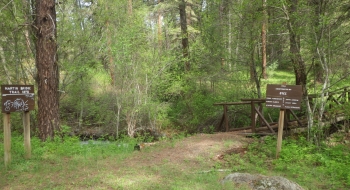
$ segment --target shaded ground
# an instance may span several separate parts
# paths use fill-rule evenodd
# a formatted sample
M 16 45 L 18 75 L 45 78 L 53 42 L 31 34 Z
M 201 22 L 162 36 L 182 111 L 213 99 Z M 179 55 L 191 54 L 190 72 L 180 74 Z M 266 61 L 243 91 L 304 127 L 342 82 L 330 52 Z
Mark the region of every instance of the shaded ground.
M 125 164 L 133 165 L 133 163 L 137 163 L 140 166 L 148 166 L 165 162 L 168 162 L 177 165 L 183 169 L 188 168 L 195 168 L 197 165 L 202 167 L 205 161 L 208 165 L 212 165 L 219 160 L 223 158 L 223 155 L 228 154 L 244 154 L 247 146 L 253 139 L 247 138 L 234 132 L 225 132 L 227 133 L 205 134 L 200 134 L 186 138 L 180 140 L 175 143 L 174 141 L 172 146 L 166 146 L 162 147 L 162 142 L 157 143 L 149 147 L 145 147 L 144 149 L 139 152 L 135 152 L 135 156 L 129 159 Z M 160 149 L 156 151 L 148 151 L 148 149 L 152 149 L 157 147 Z

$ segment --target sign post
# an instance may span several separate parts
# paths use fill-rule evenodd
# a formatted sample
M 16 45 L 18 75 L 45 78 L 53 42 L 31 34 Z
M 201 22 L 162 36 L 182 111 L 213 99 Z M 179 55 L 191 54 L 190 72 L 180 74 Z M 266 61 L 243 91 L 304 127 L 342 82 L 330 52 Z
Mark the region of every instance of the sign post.
M 284 123 L 285 109 L 280 109 L 279 117 L 278 128 L 278 134 L 277 143 L 276 154 L 276 158 L 279 158 L 279 154 L 281 150 L 282 144 L 283 133 Z
M 5 113 L 3 114 L 4 132 L 4 155 L 5 169 L 11 162 L 11 128 L 10 115 L 9 113 Z
M 281 150 L 283 133 L 284 120 L 285 112 L 286 109 L 300 109 L 301 105 L 302 95 L 302 86 L 300 85 L 288 85 L 284 84 L 280 85 L 269 84 L 267 85 L 266 100 L 266 107 L 275 108 L 280 108 L 278 127 L 278 134 L 277 143 L 276 154 L 276 158 L 278 158 Z
M 24 144 L 25 154 L 25 158 L 29 159 L 31 156 L 31 151 L 30 134 L 30 115 L 29 111 L 27 111 L 23 113 L 23 119 L 24 135 Z
M 31 155 L 30 134 L 30 118 L 29 111 L 34 109 L 35 102 L 34 99 L 34 85 L 1 85 L 2 101 L 1 99 L 3 117 L 4 127 L 4 154 L 5 168 L 11 163 L 11 129 L 10 112 L 23 112 L 24 137 L 25 157 L 30 159 Z

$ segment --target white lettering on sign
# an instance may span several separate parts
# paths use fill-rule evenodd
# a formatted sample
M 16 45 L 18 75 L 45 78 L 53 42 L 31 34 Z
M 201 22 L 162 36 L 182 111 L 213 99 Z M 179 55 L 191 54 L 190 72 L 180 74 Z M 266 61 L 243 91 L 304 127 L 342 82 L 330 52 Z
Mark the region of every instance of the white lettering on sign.
M 28 91 L 31 90 L 31 87 L 20 87 L 20 90 L 24 91 L 24 90 Z
M 29 108 L 27 102 L 20 98 L 18 98 L 12 102 L 11 100 L 7 100 L 4 104 L 5 108 L 4 107 L 5 111 L 9 111 L 11 108 L 11 107 L 15 109 L 17 111 L 27 111 Z
M 274 100 L 282 100 L 282 98 L 271 98 Z
M 5 90 L 18 90 L 18 87 L 5 87 Z
M 293 89 L 287 88 L 274 88 L 278 91 L 282 90 L 287 91 L 291 91 Z
M 15 87 L 11 86 L 13 87 L 9 86 L 11 87 L 5 87 L 5 90 L 8 91 L 8 94 L 29 94 L 31 90 L 31 87 L 23 86 L 19 88 L 20 87 Z
M 285 96 L 287 95 L 287 92 L 281 92 L 278 94 Z

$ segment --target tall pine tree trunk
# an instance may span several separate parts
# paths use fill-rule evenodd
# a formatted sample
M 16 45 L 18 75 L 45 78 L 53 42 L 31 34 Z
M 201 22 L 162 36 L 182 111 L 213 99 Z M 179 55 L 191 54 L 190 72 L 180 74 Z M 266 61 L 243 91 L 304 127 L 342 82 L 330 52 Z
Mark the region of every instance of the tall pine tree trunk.
M 35 20 L 36 38 L 36 65 L 38 73 L 36 79 L 38 86 L 38 122 L 39 136 L 42 141 L 46 141 L 46 140 L 54 137 L 54 131 L 59 129 L 59 72 L 57 56 L 57 45 L 56 40 L 57 32 L 55 4 L 55 0 L 36 0 L 36 4 L 35 8 L 36 14 Z
M 306 85 L 307 79 L 306 70 L 306 66 L 301 54 L 300 45 L 300 34 L 298 34 L 297 29 L 299 27 L 296 15 L 297 13 L 298 0 L 290 0 L 289 3 L 287 19 L 288 21 L 287 26 L 288 26 L 290 45 L 290 56 L 292 64 L 294 69 L 296 81 L 296 85 L 302 85 L 303 89 L 303 95 L 306 96 L 307 94 Z
M 190 70 L 189 53 L 189 48 L 188 33 L 187 28 L 186 9 L 186 4 L 185 0 L 181 0 L 179 4 L 180 19 L 181 33 L 182 42 L 183 54 L 183 58 L 185 63 L 184 68 L 185 66 L 185 71 L 189 71 Z
M 267 70 L 266 72 L 267 64 L 267 58 L 266 49 L 267 43 L 266 45 L 267 37 L 266 39 L 267 23 L 267 16 L 268 16 L 266 8 L 266 0 L 263 0 L 263 12 L 262 29 L 261 33 L 262 43 L 262 75 L 264 79 L 267 79 Z

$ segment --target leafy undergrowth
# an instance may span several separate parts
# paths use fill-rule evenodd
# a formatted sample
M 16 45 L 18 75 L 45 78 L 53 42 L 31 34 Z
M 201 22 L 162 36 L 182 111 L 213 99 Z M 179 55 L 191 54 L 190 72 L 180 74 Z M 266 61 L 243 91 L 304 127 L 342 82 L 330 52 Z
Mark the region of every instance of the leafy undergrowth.
M 254 173 L 258 173 L 270 175 L 276 175 L 285 177 L 296 182 L 307 189 L 350 189 L 350 147 L 346 145 L 341 144 L 331 147 L 325 145 L 318 147 L 307 142 L 305 138 L 301 137 L 297 140 L 293 139 L 286 139 L 283 141 L 282 150 L 279 159 L 276 159 L 276 137 L 267 137 L 262 140 L 257 140 L 248 147 L 248 151 L 244 156 L 234 155 L 225 156 L 226 163 L 224 163 L 235 171 Z
M 235 136 L 231 139 L 213 143 L 214 139 L 209 135 L 165 140 L 140 152 L 133 150 L 137 140 L 126 138 L 116 142 L 102 141 L 92 141 L 82 142 L 75 138 L 67 138 L 43 143 L 36 138 L 32 138 L 32 158 L 28 160 L 24 159 L 23 137 L 19 135 L 12 135 L 12 162 L 8 168 L 4 168 L 4 164 L 0 164 L 0 189 L 238 189 L 230 183 L 220 184 L 220 180 L 229 173 L 236 172 L 260 173 L 266 175 L 276 175 L 285 177 L 300 184 L 307 189 L 350 189 L 350 176 L 348 170 L 350 164 L 349 147 L 340 144 L 332 148 L 322 147 L 315 147 L 302 138 L 295 140 L 284 140 L 279 160 L 275 158 L 276 138 L 267 137 L 263 140 L 257 139 L 249 142 L 249 146 L 243 143 L 238 146 L 239 142 L 243 141 L 244 137 Z M 208 149 L 193 149 L 190 145 L 198 146 L 201 140 L 206 142 L 201 143 L 204 147 L 208 145 Z M 221 159 L 215 159 L 219 150 L 226 155 Z M 221 151 L 231 149 L 235 147 L 241 152 Z M 3 146 L 1 141 L 0 151 L 3 152 Z M 4 162 L 3 157 L 0 157 L 0 163 Z M 223 147 L 216 147 L 220 142 Z M 183 150 L 186 146 L 190 149 Z

